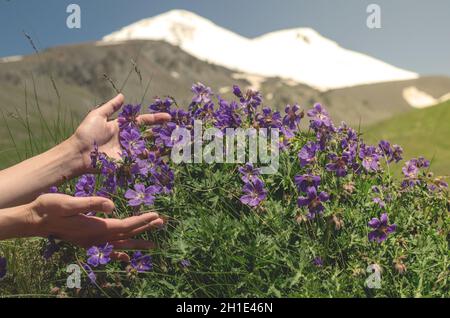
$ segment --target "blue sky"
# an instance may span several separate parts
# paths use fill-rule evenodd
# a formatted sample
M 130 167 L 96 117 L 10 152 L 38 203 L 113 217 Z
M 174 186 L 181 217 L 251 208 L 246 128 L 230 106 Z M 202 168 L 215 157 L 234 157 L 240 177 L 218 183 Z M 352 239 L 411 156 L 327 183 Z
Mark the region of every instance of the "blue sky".
M 368 54 L 392 64 L 423 74 L 441 74 L 450 75 L 450 0 L 285 0 L 118 0 L 0 0 L 0 56 L 20 55 L 32 53 L 32 49 L 21 31 L 29 33 L 40 48 L 95 40 L 137 20 L 162 13 L 171 9 L 186 9 L 197 13 L 222 26 L 248 37 L 253 37 L 275 30 L 297 27 L 312 27 L 325 36 L 338 42 L 341 46 Z M 71 2 L 81 5 L 82 28 L 78 30 L 66 28 L 66 8 Z M 366 9 L 369 3 L 375 3 L 381 6 L 382 29 L 370 29 L 366 27 L 367 14 Z

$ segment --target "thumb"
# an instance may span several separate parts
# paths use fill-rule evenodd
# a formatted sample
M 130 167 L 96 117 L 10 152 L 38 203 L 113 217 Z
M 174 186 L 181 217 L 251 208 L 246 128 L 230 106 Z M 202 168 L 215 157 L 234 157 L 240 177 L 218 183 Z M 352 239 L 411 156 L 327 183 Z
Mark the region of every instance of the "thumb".
M 124 102 L 124 95 L 122 94 L 118 94 L 118 95 L 103 105 L 98 108 L 97 111 L 99 114 L 107 118 L 108 118 L 114 114 L 114 113 L 120 109 Z
M 113 202 L 111 200 L 101 197 L 68 197 L 66 202 L 63 203 L 64 208 L 62 212 L 63 216 L 72 216 L 85 213 L 92 212 L 97 212 L 112 213 L 115 207 Z

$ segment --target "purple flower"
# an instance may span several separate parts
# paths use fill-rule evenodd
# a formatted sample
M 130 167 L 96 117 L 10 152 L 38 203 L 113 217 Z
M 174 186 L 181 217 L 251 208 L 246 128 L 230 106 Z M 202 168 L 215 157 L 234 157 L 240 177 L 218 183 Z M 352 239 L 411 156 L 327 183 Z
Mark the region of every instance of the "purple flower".
M 368 146 L 363 144 L 361 147 L 359 154 L 359 157 L 362 161 L 362 165 L 368 173 L 369 172 L 375 172 L 379 170 L 379 155 L 376 148 L 372 146 Z
M 108 158 L 105 156 L 101 156 L 99 159 L 99 160 L 101 167 L 100 171 L 103 176 L 107 176 L 115 174 L 115 173 L 117 169 L 116 163 L 112 160 Z
M 323 267 L 324 264 L 322 258 L 320 257 L 315 257 L 312 261 L 313 265 L 315 265 L 317 267 Z
M 242 92 L 239 86 L 237 85 L 233 85 L 233 89 L 232 91 L 235 96 L 239 98 L 242 98 L 243 97 Z
M 168 97 L 163 100 L 158 97 L 157 97 L 151 105 L 149 106 L 149 110 L 155 112 L 164 112 L 168 113 L 170 112 L 170 108 L 173 104 L 174 102 L 172 98 Z
M 246 164 L 238 169 L 239 173 L 241 174 L 241 178 L 243 182 L 248 183 L 252 181 L 256 177 L 260 175 L 260 170 L 259 168 L 255 168 L 252 163 L 246 163 Z
M 128 129 L 122 130 L 120 133 L 120 140 L 122 147 L 124 147 L 127 151 L 133 155 L 138 155 L 143 153 L 145 149 L 145 142 L 142 137 L 140 131 L 136 128 L 130 128 Z
M 131 260 L 131 267 L 140 273 L 150 271 L 153 269 L 152 258 L 150 255 L 143 255 L 141 251 L 136 251 L 133 255 L 132 259 Z
M 244 204 L 249 206 L 252 207 L 258 206 L 267 196 L 267 191 L 264 187 L 264 183 L 259 178 L 255 178 L 250 182 L 244 184 L 243 191 L 245 194 L 240 199 L 240 201 Z
M 307 112 L 307 116 L 311 118 L 310 122 L 311 128 L 315 129 L 315 130 L 323 126 L 327 127 L 331 127 L 332 126 L 332 122 L 327 111 L 319 104 L 315 104 L 313 108 Z
M 305 197 L 299 197 L 297 202 L 299 207 L 308 207 L 309 213 L 308 217 L 311 219 L 315 217 L 318 214 L 322 213 L 324 209 L 322 202 L 325 202 L 329 200 L 329 195 L 325 192 L 320 192 L 320 194 L 317 194 L 317 189 L 314 187 L 308 187 L 306 192 L 307 196 Z
M 383 213 L 380 218 L 381 219 L 376 218 L 372 218 L 372 220 L 368 222 L 368 226 L 374 230 L 369 233 L 368 236 L 369 241 L 375 241 L 379 243 L 380 243 L 387 239 L 388 234 L 394 233 L 397 227 L 397 225 L 396 224 L 388 225 L 388 217 L 387 213 Z
M 431 191 L 438 191 L 443 190 L 448 188 L 448 183 L 441 179 L 442 178 L 437 178 L 432 181 L 432 182 L 428 184 L 428 189 Z
M 195 95 L 192 100 L 193 104 L 208 103 L 211 101 L 211 96 L 212 92 L 211 88 L 206 86 L 199 82 L 192 86 L 192 91 Z
M 321 180 L 320 176 L 318 176 L 310 174 L 306 174 L 302 175 L 298 175 L 294 177 L 294 181 L 300 191 L 306 192 L 309 187 L 313 187 L 317 188 L 320 184 Z
M 174 182 L 174 173 L 167 164 L 161 164 L 156 167 L 156 168 L 152 175 L 151 181 L 152 180 L 153 181 L 155 185 L 159 187 L 159 191 L 166 194 L 170 193 L 172 190 Z
M 273 112 L 270 108 L 266 107 L 264 107 L 261 114 L 257 114 L 256 119 L 259 125 L 259 127 L 268 128 L 281 128 L 282 124 L 282 121 L 281 116 L 279 112 Z
M 250 115 L 254 113 L 258 106 L 260 106 L 262 102 L 262 96 L 260 92 L 250 89 L 248 89 L 245 94 L 240 97 L 240 100 L 241 106 L 245 108 L 246 113 Z
M 87 256 L 89 256 L 87 263 L 92 266 L 96 267 L 100 265 L 104 265 L 110 262 L 110 254 L 112 253 L 113 249 L 113 245 L 106 243 L 106 244 L 99 246 L 94 246 L 88 249 L 87 252 Z
M 219 109 L 215 113 L 216 122 L 214 123 L 215 127 L 223 130 L 227 128 L 237 128 L 241 127 L 242 122 L 242 118 L 238 112 L 239 107 L 237 103 L 233 101 L 233 102 L 229 103 L 225 100 L 219 97 Z
M 194 118 L 196 119 L 205 121 L 214 117 L 214 104 L 211 102 L 207 102 L 209 103 L 206 103 L 201 107 L 196 110 L 195 111 L 193 115 Z
M 96 194 L 99 196 L 107 198 L 111 198 L 116 192 L 117 186 L 117 179 L 116 175 L 112 174 L 113 175 L 108 175 L 104 181 L 103 182 L 102 187 L 98 190 Z
M 336 176 L 340 177 L 344 177 L 347 175 L 348 165 L 350 165 L 352 160 L 349 152 L 344 152 L 341 157 L 335 154 L 330 154 L 329 157 L 330 163 L 326 164 L 326 169 L 331 172 L 335 172 Z
M 378 146 L 382 153 L 386 158 L 389 163 L 395 161 L 396 163 L 402 160 L 402 156 L 403 150 L 399 145 L 395 145 L 391 146 L 389 142 L 384 140 L 381 140 Z
M 176 124 L 178 126 L 183 128 L 185 127 L 192 126 L 193 122 L 193 119 L 190 113 L 182 109 L 176 109 L 170 111 L 171 119 L 172 117 L 171 122 Z
M 301 110 L 300 112 L 300 108 L 297 104 L 293 105 L 294 106 L 288 105 L 286 106 L 285 111 L 286 114 L 283 119 L 283 125 L 287 126 L 290 130 L 297 130 L 301 120 L 303 118 L 304 114 Z
M 154 203 L 155 197 L 154 195 L 160 192 L 160 187 L 156 186 L 152 186 L 146 187 L 142 184 L 135 184 L 134 190 L 128 189 L 125 194 L 125 198 L 128 199 L 128 204 L 133 207 L 144 205 L 151 205 Z
M 307 144 L 303 146 L 303 147 L 298 154 L 298 159 L 299 157 L 301 167 L 304 167 L 310 164 L 315 161 L 316 157 L 315 158 L 317 150 L 318 152 L 319 147 L 316 143 L 310 142 L 307 143 Z
M 379 206 L 379 207 L 384 209 L 386 206 L 385 202 L 380 198 L 378 197 L 374 197 L 372 201 Z
M 182 268 L 186 268 L 191 266 L 191 264 L 190 260 L 186 259 L 183 259 L 180 263 L 180 264 Z
M 53 186 L 49 188 L 47 192 L 48 193 L 58 193 L 58 188 L 55 186 Z
M 416 158 L 414 158 L 406 162 L 404 168 L 403 166 L 402 171 L 405 177 L 405 179 L 402 183 L 402 187 L 412 187 L 420 183 L 419 177 L 419 173 L 421 168 L 428 168 L 430 164 L 430 162 L 424 158 L 423 157 Z
M 7 262 L 6 258 L 0 256 L 0 280 L 4 278 L 6 276 L 7 270 Z
M 52 236 L 51 235 L 48 239 L 46 246 L 43 252 L 43 255 L 44 259 L 48 260 L 49 259 L 53 256 L 53 254 L 59 251 L 60 250 L 60 246 L 56 243 L 55 238 Z
M 88 197 L 93 195 L 95 187 L 95 176 L 90 174 L 88 175 L 84 175 L 80 177 L 76 185 L 75 186 L 75 196 L 78 197 Z
M 88 275 L 88 277 L 91 283 L 94 285 L 96 284 L 96 276 L 91 267 L 87 264 L 83 264 L 83 268 L 87 271 Z
M 417 178 L 419 173 L 419 169 L 417 166 L 417 161 L 414 159 L 411 160 L 406 162 L 404 168 L 403 166 L 402 171 L 404 175 L 407 179 L 415 179 Z
M 134 128 L 137 124 L 137 118 L 141 109 L 141 105 L 124 105 L 122 109 L 118 116 L 118 122 L 120 130 L 125 129 Z

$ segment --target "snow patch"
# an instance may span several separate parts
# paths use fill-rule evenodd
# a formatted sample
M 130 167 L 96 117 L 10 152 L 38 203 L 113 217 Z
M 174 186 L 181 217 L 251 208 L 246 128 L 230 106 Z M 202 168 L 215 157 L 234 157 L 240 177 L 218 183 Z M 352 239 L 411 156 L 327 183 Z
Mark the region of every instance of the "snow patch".
M 10 56 L 8 57 L 0 58 L 0 63 L 7 63 L 21 61 L 23 58 L 23 56 Z
M 408 103 L 411 106 L 418 109 L 427 108 L 446 101 L 450 99 L 450 93 L 446 94 L 439 98 L 435 98 L 427 93 L 423 91 L 421 91 L 412 85 L 411 87 L 404 88 L 403 93 L 403 97 Z

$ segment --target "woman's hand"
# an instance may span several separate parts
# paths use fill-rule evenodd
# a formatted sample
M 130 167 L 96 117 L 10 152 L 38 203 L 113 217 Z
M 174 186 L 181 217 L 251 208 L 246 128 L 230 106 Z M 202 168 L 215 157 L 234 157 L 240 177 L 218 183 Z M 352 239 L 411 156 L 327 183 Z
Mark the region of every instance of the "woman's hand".
M 90 154 L 93 149 L 94 142 L 98 145 L 99 151 L 105 153 L 110 157 L 119 159 L 121 150 L 119 139 L 119 128 L 117 120 L 113 120 L 109 121 L 109 118 L 120 109 L 124 101 L 124 96 L 120 94 L 107 103 L 92 111 L 88 115 L 80 125 L 74 134 L 69 140 L 79 151 L 82 156 L 82 170 L 89 171 L 91 168 Z M 166 113 L 158 113 L 154 114 L 146 114 L 138 116 L 137 120 L 139 124 L 150 125 L 159 124 L 170 120 L 170 115 Z
M 121 108 L 125 97 L 120 93 L 115 98 L 89 113 L 73 135 L 67 140 L 42 154 L 27 160 L 7 169 L 0 171 L 0 208 L 6 208 L 25 204 L 31 202 L 41 194 L 47 192 L 51 186 L 55 186 L 80 175 L 93 172 L 90 155 L 94 146 L 94 141 L 98 146 L 100 151 L 114 158 L 118 158 L 121 148 L 119 142 L 119 128 L 117 120 L 108 120 L 111 116 Z M 165 113 L 147 114 L 136 117 L 139 123 L 149 125 L 161 123 L 170 120 L 170 115 Z
M 85 215 L 89 212 L 111 214 L 114 209 L 114 203 L 108 199 L 100 197 L 88 197 L 78 198 L 60 194 L 46 194 L 39 197 L 32 203 L 18 207 L 0 211 L 0 240 L 18 237 L 30 237 L 37 236 L 46 238 L 50 236 L 84 247 L 103 244 L 107 242 L 112 244 L 117 249 L 148 249 L 154 246 L 153 242 L 131 239 L 137 235 L 149 230 L 161 227 L 164 223 L 157 213 L 148 213 L 123 219 L 103 218 Z

